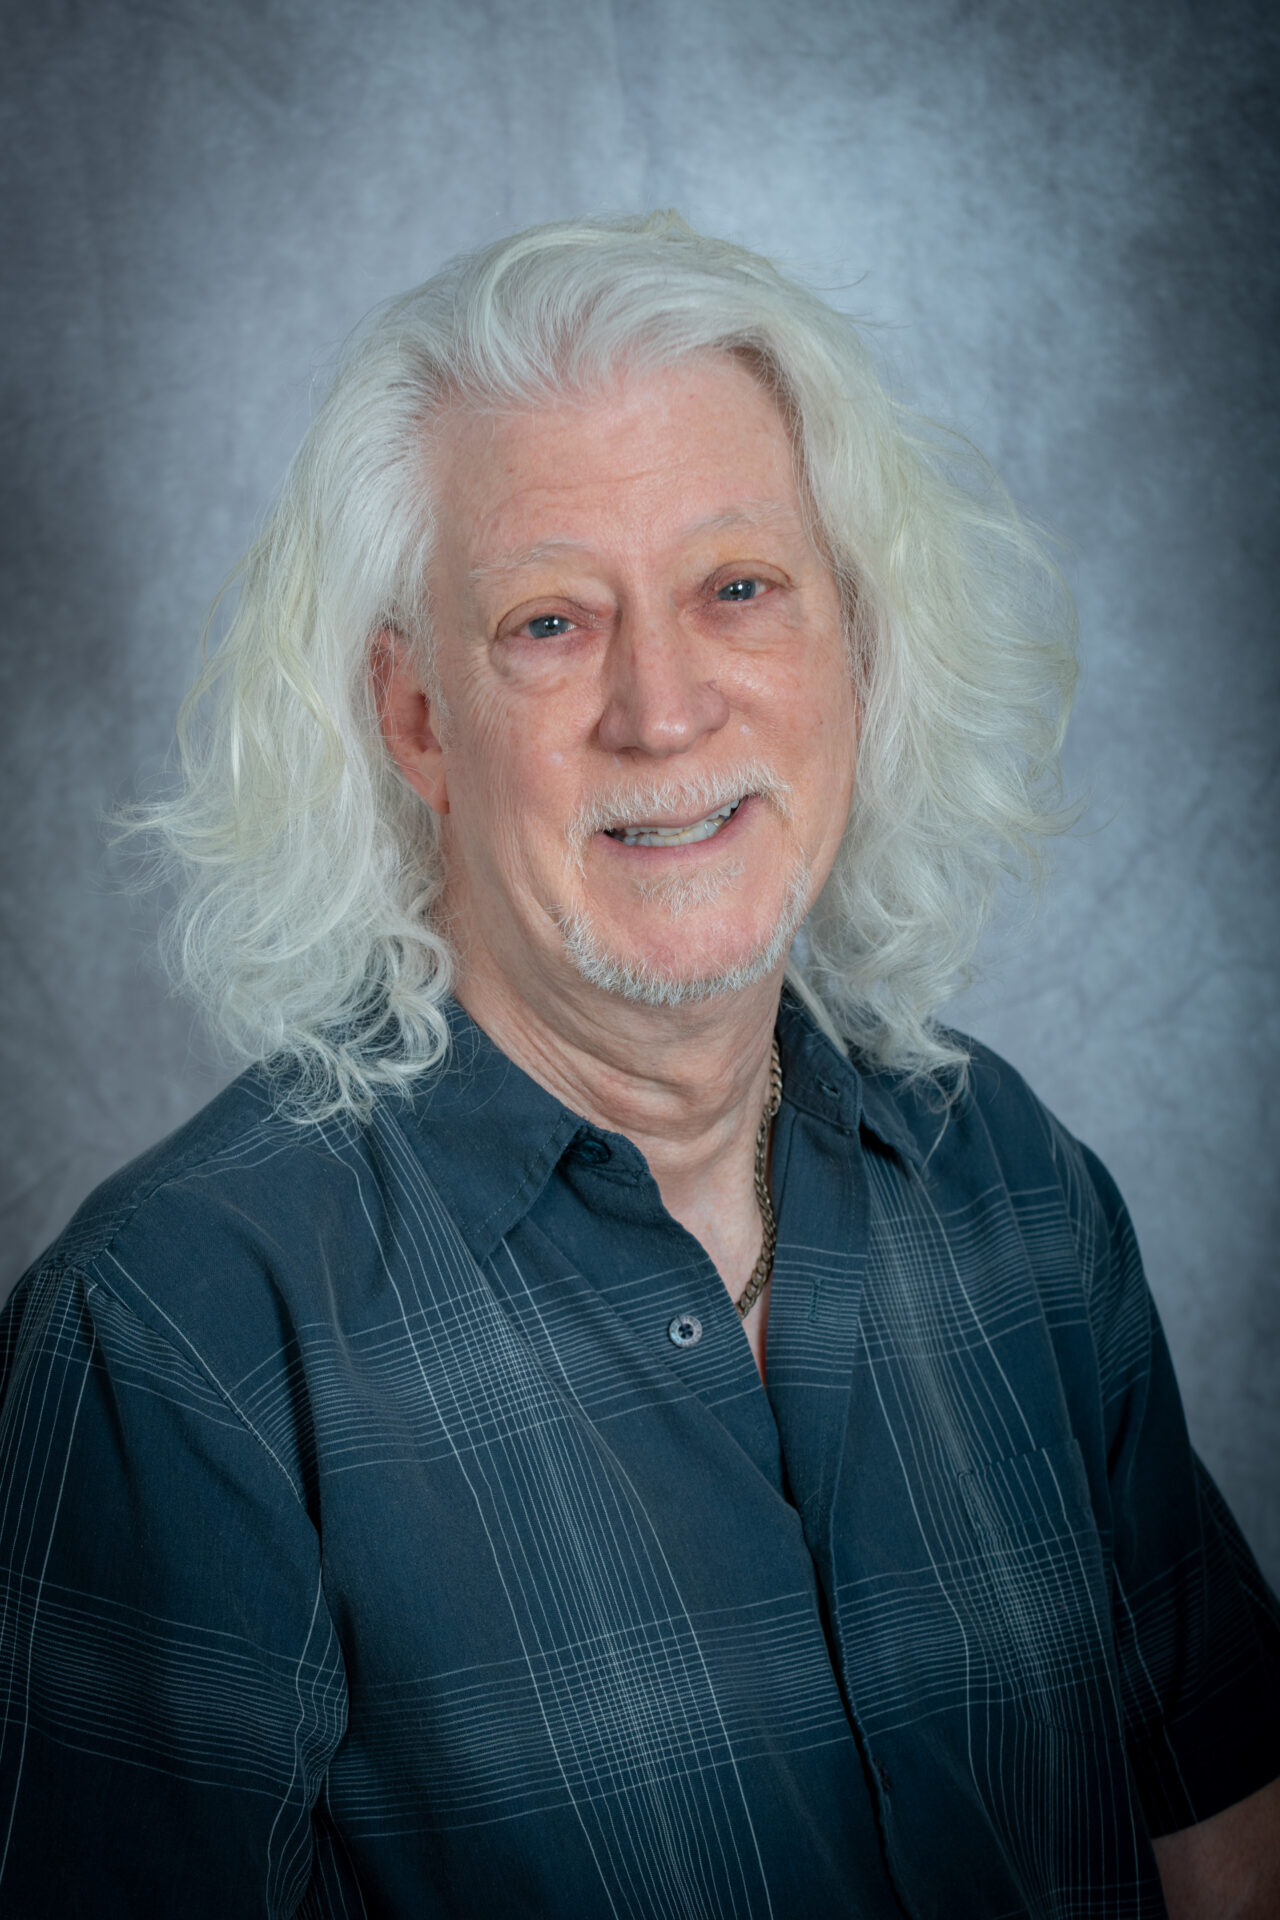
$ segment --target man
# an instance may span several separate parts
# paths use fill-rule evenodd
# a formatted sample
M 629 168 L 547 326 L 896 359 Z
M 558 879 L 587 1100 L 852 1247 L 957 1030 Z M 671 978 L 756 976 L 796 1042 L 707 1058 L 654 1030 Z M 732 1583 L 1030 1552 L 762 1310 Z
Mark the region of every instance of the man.
M 995 875 L 1056 820 L 1044 796 L 1071 676 L 1069 625 L 1013 512 L 964 492 L 881 393 L 847 324 L 751 256 L 663 220 L 544 228 L 460 263 L 383 313 L 350 354 L 249 565 L 237 617 L 202 694 L 213 717 L 186 737 L 185 790 L 157 819 L 190 876 L 178 960 L 257 1064 L 194 1121 L 91 1198 L 8 1310 L 4 1533 L 7 1681 L 0 1892 L 16 1915 L 1141 1915 L 1275 1912 L 1280 1684 L 1274 1602 L 1187 1442 L 1168 1360 L 1115 1187 L 1001 1062 L 934 1024 L 932 1010 L 970 951 Z

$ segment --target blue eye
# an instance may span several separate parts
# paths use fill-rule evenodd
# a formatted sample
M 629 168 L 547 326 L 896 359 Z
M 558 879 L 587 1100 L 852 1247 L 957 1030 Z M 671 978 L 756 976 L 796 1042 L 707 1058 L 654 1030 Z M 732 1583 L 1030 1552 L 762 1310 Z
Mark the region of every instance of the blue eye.
M 530 635 L 536 640 L 544 640 L 559 637 L 571 627 L 571 623 L 567 617 L 555 615 L 534 617 L 527 624 Z
M 756 597 L 759 587 L 759 582 L 751 578 L 743 578 L 729 582 L 718 590 L 717 597 L 720 601 L 737 602 L 747 601 Z

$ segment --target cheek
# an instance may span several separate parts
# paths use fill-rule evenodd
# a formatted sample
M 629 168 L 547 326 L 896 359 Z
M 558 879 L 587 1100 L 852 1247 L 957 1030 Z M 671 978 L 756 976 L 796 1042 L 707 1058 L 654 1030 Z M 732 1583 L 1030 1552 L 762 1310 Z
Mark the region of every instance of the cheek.
M 843 833 L 852 797 L 859 726 L 857 703 L 851 682 L 847 676 L 832 676 L 822 688 L 814 690 L 802 747 L 803 762 L 814 815 L 815 830 L 835 844 Z
M 858 712 L 852 689 L 845 687 L 832 687 L 829 698 L 822 703 L 815 726 L 814 749 L 822 758 L 830 773 L 839 780 L 852 780 L 859 731 Z
M 562 769 L 589 738 L 598 717 L 599 693 L 595 675 L 563 669 L 554 676 L 548 672 L 537 687 L 522 686 L 485 663 L 473 674 L 464 691 L 462 733 L 470 759 L 484 770 L 484 778 L 513 779 L 528 785 L 532 796 L 550 775 Z
M 550 840 L 563 840 L 563 825 L 582 799 L 572 785 L 573 755 L 561 729 L 549 723 L 551 715 L 503 698 L 503 690 L 486 689 L 484 695 L 470 704 L 455 735 L 451 757 L 454 763 L 450 781 L 452 815 L 458 840 L 507 871 L 526 864 L 531 850 Z

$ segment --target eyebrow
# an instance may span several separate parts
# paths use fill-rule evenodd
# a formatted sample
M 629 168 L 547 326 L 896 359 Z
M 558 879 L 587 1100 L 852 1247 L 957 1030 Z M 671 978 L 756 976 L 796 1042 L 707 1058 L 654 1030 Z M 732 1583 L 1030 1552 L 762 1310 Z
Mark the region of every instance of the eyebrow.
M 468 579 L 472 585 L 514 573 L 527 567 L 573 555 L 589 556 L 593 550 L 582 542 L 565 539 L 542 542 L 503 553 L 470 569 Z M 680 538 L 685 539 L 739 527 L 754 528 L 782 518 L 795 518 L 795 507 L 773 500 L 754 500 L 709 517 L 683 528 Z

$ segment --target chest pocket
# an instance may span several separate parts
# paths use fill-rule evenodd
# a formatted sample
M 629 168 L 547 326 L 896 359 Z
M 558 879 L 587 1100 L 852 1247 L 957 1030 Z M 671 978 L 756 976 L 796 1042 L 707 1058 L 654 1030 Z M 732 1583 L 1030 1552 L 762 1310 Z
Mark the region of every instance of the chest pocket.
M 1079 1445 L 1072 1440 L 997 1461 L 959 1475 L 957 1486 L 967 1523 L 968 1552 L 949 1566 L 948 1597 L 961 1620 L 969 1646 L 986 1670 L 986 1697 L 993 1707 L 1006 1706 L 1050 1726 L 1106 1739 L 1121 1737 L 1114 1671 L 1108 1583 Z

